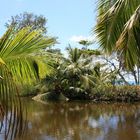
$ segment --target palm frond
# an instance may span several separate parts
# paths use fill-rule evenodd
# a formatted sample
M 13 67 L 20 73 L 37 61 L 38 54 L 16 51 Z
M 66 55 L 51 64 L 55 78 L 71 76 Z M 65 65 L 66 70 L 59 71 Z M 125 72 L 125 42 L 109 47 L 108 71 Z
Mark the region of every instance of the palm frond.
M 99 3 L 100 3 L 98 9 L 99 12 L 97 26 L 96 24 L 95 30 L 97 37 L 99 41 L 100 45 L 105 51 L 105 52 L 110 53 L 115 50 L 116 43 L 119 38 L 121 34 L 124 29 L 126 23 L 130 18 L 131 16 L 140 4 L 140 1 L 138 0 L 137 0 L 134 2 L 131 0 L 104 0 L 106 1 L 100 0 Z
M 21 105 L 20 99 L 18 97 L 18 92 L 14 81 L 13 80 L 12 76 L 9 70 L 5 64 L 1 64 L 0 67 L 0 76 L 1 74 L 3 78 L 4 79 L 0 80 L 0 115 L 0 131 L 3 135 L 3 139 L 8 140 L 8 139 L 10 140 L 14 139 L 14 138 L 22 135 L 24 131 L 25 123 L 23 120 L 23 116 L 24 110 Z M 22 113 L 21 111 L 22 109 Z
M 120 52 L 121 57 L 123 57 L 125 61 L 123 62 L 125 62 L 125 66 L 129 69 L 134 69 L 132 68 L 136 67 L 134 66 L 139 64 L 140 50 L 140 44 L 139 40 L 140 30 L 140 26 L 139 28 L 140 24 L 139 22 L 140 18 L 140 6 L 138 6 L 138 7 L 134 13 L 131 17 L 127 22 L 124 29 L 119 38 L 116 44 L 117 48 Z
M 21 137 L 24 128 L 23 115 L 23 109 L 19 98 L 17 84 L 30 83 L 41 77 L 46 74 L 46 67 L 44 59 L 39 59 L 42 57 L 40 56 L 39 55 L 40 49 L 43 49 L 57 42 L 55 38 L 47 37 L 42 36 L 41 31 L 35 30 L 31 30 L 31 27 L 26 27 L 20 30 L 15 32 L 14 28 L 12 25 L 3 36 L 0 40 L 0 77 L 1 75 L 0 82 L 0 132 L 3 133 L 3 139 L 7 140 L 8 139 L 13 139 L 18 136 L 20 135 Z
M 1 38 L 0 43 L 0 57 L 5 61 L 7 66 L 11 71 L 12 75 L 17 79 L 17 81 L 23 82 L 21 81 L 28 81 L 30 82 L 38 78 L 37 76 L 38 76 L 37 72 L 34 66 L 34 62 L 35 62 L 39 65 L 42 66 L 44 62 L 40 59 L 39 58 L 39 54 L 37 55 L 34 54 L 39 53 L 40 49 L 43 49 L 57 42 L 55 38 L 44 37 L 42 36 L 40 31 L 36 30 L 31 30 L 31 27 L 27 27 L 20 30 L 17 33 L 13 32 L 14 28 L 10 27 L 12 28 L 9 28 L 5 35 Z M 45 73 L 46 71 L 44 66 L 44 71 L 43 73 L 45 77 Z M 41 69 L 38 67 L 40 73 Z

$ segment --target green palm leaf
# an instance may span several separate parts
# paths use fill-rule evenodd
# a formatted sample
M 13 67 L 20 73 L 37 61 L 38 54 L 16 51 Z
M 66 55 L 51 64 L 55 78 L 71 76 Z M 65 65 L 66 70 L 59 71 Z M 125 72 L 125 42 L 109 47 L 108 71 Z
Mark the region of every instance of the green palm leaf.
M 133 1 L 131 0 L 99 0 L 98 13 L 98 19 L 97 24 L 94 30 L 97 36 L 98 42 L 99 40 L 100 45 L 106 53 L 111 53 L 116 50 L 116 45 L 118 49 L 117 49 L 119 56 L 123 58 L 126 68 L 130 69 L 132 70 L 136 64 L 137 66 L 139 62 L 140 46 L 139 48 L 140 45 L 138 37 L 140 33 L 139 25 L 140 13 L 140 1 L 138 0 Z
M 139 25 L 140 26 L 139 22 L 140 16 L 140 6 L 138 6 L 138 7 L 134 13 L 131 17 L 127 22 L 124 29 L 119 38 L 116 44 L 117 49 L 121 52 L 120 55 L 122 55 L 122 56 L 125 60 L 126 65 L 128 68 L 129 70 L 129 68 L 133 69 L 135 67 L 135 63 L 137 65 L 139 64 L 140 50 L 140 46 L 139 37 L 140 33 L 140 29 Z
M 18 96 L 17 84 L 24 84 L 31 83 L 38 79 L 44 75 L 46 75 L 46 61 L 44 60 L 47 56 L 45 55 L 40 55 L 40 50 L 45 48 L 56 43 L 56 39 L 55 38 L 47 37 L 42 36 L 41 31 L 36 30 L 32 30 L 32 28 L 30 27 L 26 27 L 16 32 L 15 33 L 14 27 L 10 27 L 4 35 L 0 40 L 0 77 L 1 75 L 0 82 L 0 129 L 1 127 L 0 131 L 5 134 L 4 135 L 4 139 L 13 139 L 17 136 L 22 134 L 24 128 L 23 121 L 23 108 L 22 108 L 20 100 Z M 40 59 L 43 57 L 44 57 L 44 59 Z M 35 67 L 35 63 L 36 65 L 38 67 Z
M 0 42 L 0 58 L 2 58 L 4 62 L 5 61 L 7 66 L 11 71 L 12 75 L 19 81 L 21 82 L 25 80 L 26 82 L 28 81 L 30 82 L 38 78 L 33 64 L 34 64 L 35 61 L 39 66 L 39 63 L 43 63 L 42 59 L 38 58 L 40 57 L 39 53 L 40 49 L 43 49 L 55 43 L 55 38 L 44 37 L 42 36 L 40 31 L 36 30 L 31 30 L 31 28 L 29 27 L 24 28 L 16 33 L 13 32 L 14 28 L 11 27 L 2 38 Z M 34 54 L 38 53 L 38 55 L 36 55 Z M 45 67 L 42 71 L 44 70 L 45 72 Z M 39 69 L 40 71 L 41 74 L 41 69 Z

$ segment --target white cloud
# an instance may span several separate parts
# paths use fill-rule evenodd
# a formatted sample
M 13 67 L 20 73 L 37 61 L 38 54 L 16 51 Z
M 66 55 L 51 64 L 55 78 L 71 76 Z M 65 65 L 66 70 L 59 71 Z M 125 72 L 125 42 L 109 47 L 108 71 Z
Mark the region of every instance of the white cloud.
M 69 40 L 72 42 L 79 42 L 81 40 L 93 41 L 94 42 L 95 41 L 95 37 L 93 36 L 88 36 L 88 37 L 80 35 L 81 36 L 77 36 L 76 35 L 72 36 Z

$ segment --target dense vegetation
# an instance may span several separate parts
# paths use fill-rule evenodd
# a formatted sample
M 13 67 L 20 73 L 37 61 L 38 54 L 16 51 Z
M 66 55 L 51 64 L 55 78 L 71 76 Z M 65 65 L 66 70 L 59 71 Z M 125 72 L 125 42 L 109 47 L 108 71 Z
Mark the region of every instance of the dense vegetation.
M 119 68 L 115 67 L 116 68 L 112 67 L 112 65 L 114 66 L 109 59 L 105 58 L 104 57 L 100 52 L 96 50 L 96 51 L 74 48 L 68 47 L 70 48 L 67 48 L 68 53 L 68 57 L 66 58 L 62 56 L 59 56 L 54 62 L 52 66 L 54 70 L 54 71 L 45 77 L 40 83 L 35 86 L 34 90 L 29 92 L 29 96 L 32 92 L 34 94 L 38 93 L 39 95 L 35 96 L 38 97 L 33 99 L 37 99 L 39 98 L 42 100 L 57 100 L 61 99 L 65 100 L 69 99 L 70 100 L 83 100 L 106 101 L 136 101 L 140 100 L 140 97 L 139 86 L 129 85 L 129 82 L 126 81 L 125 76 L 121 73 Z
M 94 32 L 97 36 L 98 42 L 100 46 L 100 50 L 91 50 L 87 47 L 93 43 L 86 40 L 82 40 L 78 43 L 84 45 L 83 49 L 73 48 L 70 45 L 67 49 L 68 56 L 64 57 L 59 50 L 49 48 L 56 43 L 56 38 L 46 36 L 47 31 L 45 25 L 47 20 L 42 16 L 37 16 L 32 14 L 24 13 L 23 15 L 12 17 L 12 20 L 6 24 L 7 30 L 5 34 L 0 39 L 0 114 L 0 128 L 5 128 L 5 130 L 0 129 L 0 130 L 5 132 L 5 139 L 11 138 L 12 139 L 21 134 L 24 126 L 22 125 L 23 121 L 23 117 L 22 108 L 19 96 L 31 96 L 38 95 L 33 99 L 40 100 L 57 100 L 61 99 L 68 100 L 83 100 L 106 101 L 136 101 L 140 100 L 140 44 L 139 40 L 140 28 L 140 1 L 138 0 L 134 2 L 131 0 L 99 0 L 98 11 L 98 18 L 96 27 L 94 28 Z M 125 75 L 132 76 L 136 86 L 131 86 Z M 11 117 L 10 121 L 9 123 L 5 117 Z M 6 127 L 2 126 L 5 121 Z M 12 133 L 8 132 L 12 129 Z

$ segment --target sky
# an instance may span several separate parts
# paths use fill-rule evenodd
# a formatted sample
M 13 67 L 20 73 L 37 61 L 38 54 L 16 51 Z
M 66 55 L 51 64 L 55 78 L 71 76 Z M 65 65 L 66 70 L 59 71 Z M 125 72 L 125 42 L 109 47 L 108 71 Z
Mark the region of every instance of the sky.
M 60 43 L 54 47 L 61 49 L 62 51 L 70 44 L 75 47 L 76 47 L 80 44 L 74 42 L 76 42 L 82 39 L 87 39 L 91 40 L 95 37 L 94 36 L 91 30 L 93 30 L 92 29 L 96 23 L 96 16 L 97 0 L 0 0 L 1 5 L 0 12 L 0 37 L 6 31 L 5 24 L 11 17 L 24 12 L 29 12 L 33 13 L 37 15 L 43 15 L 48 21 L 46 27 L 47 25 L 48 31 L 48 35 L 58 37 L 58 41 Z M 91 46 L 93 49 L 97 47 L 95 44 Z

